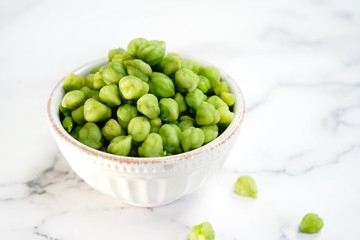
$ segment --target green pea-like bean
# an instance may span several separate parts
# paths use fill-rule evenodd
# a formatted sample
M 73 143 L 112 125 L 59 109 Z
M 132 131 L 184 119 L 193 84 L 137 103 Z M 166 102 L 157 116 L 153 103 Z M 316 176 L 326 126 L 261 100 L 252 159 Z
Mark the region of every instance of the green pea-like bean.
M 204 132 L 199 128 L 193 127 L 191 127 L 186 129 L 182 132 L 181 139 L 181 145 L 184 151 L 185 152 L 198 148 L 203 145 L 203 144 L 205 140 Z
M 104 121 L 110 118 L 112 113 L 110 107 L 92 98 L 91 98 L 87 100 L 86 101 L 84 105 L 84 119 L 89 122 L 99 122 Z
M 68 116 L 64 118 L 62 122 L 62 126 L 64 127 L 66 131 L 70 133 L 72 130 L 74 126 L 74 122 L 72 118 L 69 116 Z
M 78 140 L 80 129 L 81 131 L 82 126 L 79 125 L 72 129 L 71 133 L 70 131 L 70 134 L 73 138 Z
M 199 76 L 197 74 L 190 70 L 186 68 L 182 68 L 175 72 L 175 77 L 174 81 L 176 89 L 180 92 L 191 92 L 195 90 L 200 80 Z
M 324 226 L 324 222 L 322 218 L 318 215 L 314 213 L 307 213 L 302 219 L 302 220 L 299 226 L 299 231 L 303 233 L 309 233 L 311 234 L 319 232 L 323 227 Z
M 87 86 L 85 86 L 81 88 L 81 91 L 85 94 L 86 98 L 86 99 L 93 98 L 97 100 L 100 100 L 99 95 L 99 90 L 93 89 Z
M 126 51 L 122 48 L 115 48 L 117 49 L 112 49 L 108 51 L 108 58 L 109 62 L 111 62 L 113 58 L 117 55 L 121 55 L 125 53 Z
M 97 90 L 106 85 L 99 72 L 94 73 L 96 74 L 91 73 L 86 76 L 85 81 L 85 85 L 93 89 L 97 89 Z
M 79 75 L 73 73 L 69 73 L 64 79 L 63 87 L 66 93 L 67 92 L 74 90 L 79 90 L 85 85 L 85 81 L 83 77 Z
M 221 107 L 228 107 L 228 106 L 219 96 L 213 95 L 214 96 L 210 96 L 206 101 L 211 104 L 216 108 L 214 109 L 217 109 Z
M 89 122 L 88 122 L 80 129 L 78 137 L 78 140 L 84 144 L 90 147 L 97 149 L 101 148 L 103 144 L 102 138 L 102 134 L 100 129 L 95 123 Z
M 219 112 L 220 118 L 219 123 L 224 124 L 227 126 L 231 123 L 234 117 L 234 113 L 230 111 L 228 107 L 221 107 L 216 110 Z
M 151 75 L 152 71 L 152 69 L 150 65 L 139 59 L 135 59 L 131 60 L 123 61 L 126 68 L 128 74 L 139 78 L 144 81 L 147 82 L 149 81 L 149 76 Z
M 64 96 L 61 103 L 62 107 L 73 110 L 77 108 L 83 104 L 85 102 L 86 98 L 85 94 L 80 90 L 74 90 L 67 92 Z
M 149 92 L 153 94 L 159 98 L 163 98 L 172 97 L 175 95 L 175 89 L 173 81 L 166 75 L 162 73 L 158 72 L 153 72 L 150 77 L 149 86 Z
M 127 50 L 128 54 L 134 57 L 137 57 L 137 54 L 139 46 L 146 42 L 147 42 L 147 40 L 143 38 L 137 38 L 132 40 L 128 43 Z
M 72 110 L 67 108 L 63 107 L 61 103 L 60 102 L 59 109 L 60 115 L 61 113 L 64 117 L 68 116 L 72 116 L 71 115 Z
M 143 114 L 150 119 L 154 119 L 158 117 L 160 113 L 160 109 L 158 100 L 156 96 L 150 93 L 151 94 L 146 94 L 139 98 L 137 102 L 137 110 L 141 113 Z
M 162 125 L 162 121 L 159 117 L 157 118 L 151 119 L 149 120 L 150 124 L 150 132 L 153 133 L 158 133 L 160 128 Z
M 133 99 L 137 99 L 144 95 L 144 94 L 148 93 L 149 89 L 149 85 L 145 82 L 138 78 L 134 76 L 125 76 L 120 80 L 119 84 L 119 88 L 122 95 L 125 99 L 129 100 Z
M 117 110 L 117 118 L 120 125 L 126 130 L 131 119 L 138 116 L 138 112 L 136 107 L 131 105 L 127 103 L 128 104 L 121 105 Z
M 203 101 L 197 109 L 196 114 L 196 123 L 199 125 L 212 125 L 217 124 L 220 120 L 220 113 L 216 110 L 214 106 L 209 103 Z
M 181 68 L 181 59 L 179 55 L 178 54 L 170 53 L 164 57 L 160 63 L 160 66 L 164 74 L 165 74 L 168 76 L 170 76 L 174 74 L 177 70 Z
M 181 143 L 181 134 L 182 134 L 181 130 L 177 125 L 173 124 L 166 124 L 162 125 L 159 131 L 159 133 L 162 138 L 163 145 L 165 150 L 170 153 L 177 154 L 175 153 L 180 153 L 182 152 Z
M 194 60 L 186 59 L 182 59 L 181 62 L 181 67 L 184 68 L 188 69 L 192 71 L 197 74 L 199 74 L 201 68 L 201 64 Z
M 110 84 L 101 88 L 99 94 L 99 98 L 102 102 L 111 107 L 119 106 L 121 103 L 121 99 L 119 89 L 117 85 L 115 84 Z
M 219 129 L 217 125 L 206 125 L 201 127 L 201 130 L 203 130 L 205 138 L 204 143 L 205 144 L 210 142 L 217 138 L 217 137 L 219 133 Z
M 222 81 L 216 85 L 213 89 L 214 93 L 219 96 L 222 95 L 220 94 L 226 92 L 229 93 L 230 91 L 229 87 L 227 83 L 223 81 Z
M 121 135 L 125 135 L 125 131 L 115 119 L 109 119 L 105 124 L 102 129 L 102 133 L 104 137 L 107 141 L 111 141 L 114 138 Z
M 180 117 L 180 121 L 177 125 L 181 130 L 182 131 L 183 131 L 188 128 L 193 127 L 195 124 L 195 119 L 194 119 L 191 117 L 185 115 Z
M 137 50 L 137 57 L 142 60 L 149 64 L 150 66 L 154 66 L 160 63 L 161 61 L 165 55 L 165 51 L 166 45 L 164 41 L 153 40 L 144 42 L 140 45 Z
M 215 238 L 215 233 L 212 226 L 209 222 L 203 222 L 199 224 L 191 227 L 189 233 L 189 240 L 214 240 Z
M 170 98 L 163 98 L 159 100 L 160 112 L 160 118 L 164 121 L 175 121 L 178 119 L 179 115 L 179 108 L 177 103 L 174 99 Z
M 202 75 L 199 75 L 200 80 L 197 86 L 198 90 L 199 88 L 203 93 L 207 93 L 211 87 L 211 85 L 210 80 L 206 77 Z
M 132 138 L 129 134 L 128 136 L 117 136 L 113 138 L 107 148 L 107 150 L 110 154 L 111 153 L 122 156 L 128 156 L 131 150 L 132 146 Z
M 124 65 L 123 61 L 119 60 L 120 61 L 116 61 L 110 62 L 100 68 L 99 73 L 101 77 L 106 84 L 118 84 L 121 78 L 125 77 L 127 74 L 126 69 Z M 94 78 L 96 75 L 95 73 L 95 75 Z
M 229 107 L 234 105 L 235 101 L 235 95 L 231 93 L 226 92 L 222 92 L 220 95 L 220 97 Z
M 201 103 L 207 99 L 207 97 L 200 89 L 196 89 L 192 92 L 188 92 L 185 97 L 185 100 L 188 106 L 189 106 L 196 110 Z
M 211 84 L 211 86 L 213 89 L 220 83 L 221 77 L 220 71 L 215 67 L 213 66 L 201 66 L 199 74 L 202 75 L 203 75 L 209 79 Z
M 140 142 L 144 141 L 147 136 L 149 135 L 150 131 L 150 124 L 147 118 L 142 116 L 138 116 L 131 119 L 128 125 L 127 131 L 129 135 L 131 135 L 134 141 L 139 142 Z
M 84 117 L 84 105 L 80 106 L 80 107 L 76 109 L 71 112 L 71 116 L 74 122 L 79 125 L 82 125 L 86 123 L 86 121 Z
M 185 100 L 184 96 L 180 93 L 176 93 L 174 97 L 174 99 L 178 104 L 179 108 L 179 112 L 181 113 L 186 111 L 188 108 L 188 107 Z
M 139 156 L 144 157 L 157 157 L 164 156 L 165 154 L 165 152 L 163 150 L 163 144 L 162 139 L 160 135 L 156 133 L 150 133 L 145 139 L 144 141 L 138 149 Z

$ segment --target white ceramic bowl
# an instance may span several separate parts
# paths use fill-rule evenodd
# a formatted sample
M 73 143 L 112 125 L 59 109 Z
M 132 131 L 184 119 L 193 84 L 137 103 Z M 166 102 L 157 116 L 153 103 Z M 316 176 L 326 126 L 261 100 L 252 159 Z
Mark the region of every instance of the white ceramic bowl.
M 126 203 L 141 207 L 150 207 L 163 205 L 174 201 L 196 190 L 220 169 L 236 141 L 245 112 L 245 104 L 243 94 L 234 80 L 228 75 L 221 71 L 222 79 L 227 82 L 231 90 L 236 95 L 236 103 L 234 107 L 235 116 L 232 122 L 224 132 L 213 141 L 195 150 L 171 156 L 148 158 L 118 156 L 93 149 L 79 142 L 64 130 L 60 121 L 58 108 L 64 93 L 62 79 L 56 86 L 52 92 L 47 105 L 47 112 L 48 122 L 52 133 L 62 153 L 74 171 L 88 184 L 99 191 L 117 198 Z M 100 59 L 87 64 L 77 69 L 74 73 L 85 76 L 95 67 L 105 64 L 108 59 Z

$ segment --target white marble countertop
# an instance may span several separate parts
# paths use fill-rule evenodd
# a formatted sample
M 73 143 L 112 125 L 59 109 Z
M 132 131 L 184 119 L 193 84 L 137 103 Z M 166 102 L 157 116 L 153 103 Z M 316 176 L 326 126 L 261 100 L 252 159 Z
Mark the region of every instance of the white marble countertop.
M 60 1 L 21 0 L 17 1 L 0 1 L 0 111 L 1 115 L 0 134 L 0 239 L 49 239 L 53 240 L 88 239 L 187 239 L 189 227 L 204 221 L 211 221 L 216 233 L 216 239 L 230 240 L 237 239 L 251 240 L 270 239 L 282 240 L 299 239 L 360 239 L 360 101 L 360 2 L 355 0 L 255 1 L 94 1 Z M 154 208 L 137 208 L 126 205 L 91 188 L 72 171 L 55 144 L 46 122 L 45 105 L 52 88 L 66 74 L 82 64 L 106 55 L 108 49 L 126 45 L 129 40 L 139 36 L 151 39 L 164 39 L 170 51 L 187 53 L 209 61 L 225 70 L 236 79 L 245 93 L 248 109 L 245 122 L 235 148 L 218 174 L 197 192 L 166 206 Z M 256 200 L 234 195 L 233 184 L 237 177 L 244 174 L 254 176 L 259 188 L 259 196 Z M 308 212 L 317 212 L 324 220 L 325 226 L 320 233 L 312 235 L 300 234 L 297 229 L 302 216 Z

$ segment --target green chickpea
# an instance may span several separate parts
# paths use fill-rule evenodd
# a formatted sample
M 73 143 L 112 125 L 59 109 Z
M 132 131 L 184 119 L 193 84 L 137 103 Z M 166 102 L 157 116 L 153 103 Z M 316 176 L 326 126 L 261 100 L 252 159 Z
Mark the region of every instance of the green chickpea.
M 201 64 L 196 61 L 187 59 L 182 59 L 181 62 L 181 67 L 184 68 L 188 69 L 192 71 L 197 74 L 199 74 L 201 66 Z
M 99 122 L 104 121 L 110 118 L 112 113 L 110 108 L 104 104 L 92 98 L 91 98 L 87 100 L 86 101 L 84 105 L 84 119 L 89 122 Z
M 209 222 L 203 222 L 203 223 L 191 227 L 190 229 L 189 236 L 189 240 L 214 240 L 215 238 L 215 233 L 212 226 Z
M 74 90 L 79 90 L 85 85 L 85 81 L 83 77 L 79 75 L 73 73 L 69 73 L 64 79 L 63 87 L 66 93 L 67 92 Z
M 153 72 L 150 77 L 149 87 L 149 91 L 153 94 L 159 98 L 169 97 L 173 97 L 175 94 L 175 89 L 173 81 L 166 75 L 162 73 L 157 72 Z
M 128 60 L 134 59 L 134 57 L 130 55 L 126 50 L 125 52 L 121 54 L 117 54 L 113 57 L 112 62 L 120 61 L 122 62 Z
M 118 108 L 117 113 L 117 117 L 118 121 L 122 128 L 127 129 L 129 123 L 131 119 L 138 116 L 138 112 L 136 107 L 131 105 L 127 103 L 127 104 L 122 105 Z
M 213 95 L 214 96 L 210 96 L 207 100 L 208 103 L 212 104 L 215 108 L 216 109 L 220 108 L 221 107 L 228 107 L 228 106 L 219 96 Z
M 72 118 L 69 116 L 68 116 L 64 118 L 62 122 L 62 125 L 66 131 L 70 133 L 72 130 L 74 126 L 74 122 Z
M 101 148 L 103 144 L 102 138 L 102 134 L 100 128 L 95 124 L 96 123 L 88 122 L 80 129 L 79 133 L 78 140 L 84 144 L 90 147 L 97 149 Z
M 229 93 L 230 91 L 228 84 L 225 82 L 222 81 L 216 85 L 213 89 L 214 93 L 219 96 L 221 95 L 221 93 L 225 92 Z
M 205 138 L 204 143 L 205 144 L 210 142 L 217 138 L 219 131 L 219 129 L 217 125 L 209 125 L 205 126 L 202 126 L 201 129 L 203 130 Z
M 164 121 L 175 121 L 178 119 L 179 115 L 179 108 L 177 103 L 174 99 L 170 98 L 163 98 L 159 100 L 160 112 L 160 118 Z
M 63 107 L 61 103 L 60 103 L 59 107 L 60 115 L 61 113 L 64 117 L 69 116 L 71 116 L 71 111 L 73 110 Z
M 100 70 L 101 66 L 97 66 L 99 67 L 94 67 L 90 72 L 90 74 L 94 74 L 98 72 Z
M 109 62 L 111 62 L 113 58 L 117 55 L 121 55 L 125 53 L 125 50 L 122 48 L 115 48 L 117 49 L 113 49 L 109 50 L 108 54 L 108 58 Z
M 227 126 L 230 124 L 234 117 L 234 113 L 230 111 L 228 107 L 221 107 L 216 110 L 219 112 L 220 116 L 220 121 L 218 121 L 222 124 L 225 124 Z
M 86 76 L 85 81 L 85 85 L 93 89 L 97 89 L 97 90 L 106 85 L 99 72 L 94 73 L 96 74 L 91 73 Z
M 203 93 L 207 93 L 211 87 L 211 85 L 210 80 L 206 77 L 202 75 L 199 75 L 200 80 L 197 86 L 198 90 L 199 88 Z
M 258 197 L 257 196 L 258 191 L 256 183 L 254 179 L 250 176 L 240 176 L 237 180 L 234 185 L 235 192 L 240 195 L 242 196 L 246 196 L 254 198 Z
M 139 156 L 144 157 L 157 157 L 164 156 L 165 154 L 163 150 L 163 144 L 162 139 L 160 135 L 156 133 L 150 133 L 146 138 L 142 144 L 138 149 Z
M 188 106 L 189 106 L 196 110 L 201 103 L 206 100 L 207 96 L 199 89 L 196 89 L 192 92 L 188 92 L 185 97 L 185 100 Z
M 63 96 L 62 103 L 61 102 L 62 107 L 73 110 L 77 108 L 82 105 L 85 101 L 86 99 L 85 95 L 82 91 L 78 90 L 73 90 L 68 92 Z
M 188 106 L 187 105 L 185 101 L 185 99 L 181 93 L 176 93 L 174 97 L 174 99 L 178 104 L 179 108 L 179 112 L 181 113 L 186 111 Z
M 71 132 L 70 131 L 70 135 L 75 139 L 78 139 L 79 137 L 79 133 L 82 127 L 83 126 L 75 126 L 77 127 L 73 128 Z
M 181 145 L 184 151 L 185 152 L 198 148 L 203 145 L 205 139 L 204 132 L 199 128 L 193 127 L 191 127 L 186 129 L 182 132 L 181 139 Z
M 84 116 L 84 105 L 80 106 L 80 107 L 76 109 L 71 112 L 71 116 L 74 122 L 78 124 L 78 125 L 82 125 L 86 123 Z
M 153 133 L 158 133 L 160 128 L 162 125 L 162 120 L 158 117 L 159 118 L 151 119 L 149 120 L 150 124 L 150 132 Z
M 110 154 L 111 153 L 122 156 L 128 156 L 131 150 L 132 146 L 132 137 L 130 136 L 117 136 L 113 138 L 107 148 L 107 150 Z
M 160 66 L 164 74 L 165 74 L 168 76 L 170 76 L 174 74 L 177 70 L 181 68 L 181 59 L 179 55 L 178 54 L 170 53 L 164 57 L 160 63 Z
M 123 61 L 119 60 L 120 61 L 116 61 L 110 62 L 100 68 L 99 73 L 101 77 L 106 84 L 118 84 L 121 78 L 125 77 L 127 74 L 126 69 L 124 65 Z M 95 73 L 95 75 L 94 78 L 96 75 Z
M 137 57 L 142 60 L 149 64 L 150 66 L 154 66 L 160 63 L 165 55 L 165 51 L 166 45 L 164 41 L 152 40 L 150 41 L 143 42 L 141 45 L 140 44 L 137 50 Z
M 119 88 L 122 95 L 126 100 L 137 99 L 144 95 L 144 94 L 148 93 L 149 89 L 149 85 L 145 82 L 138 78 L 134 76 L 125 76 L 120 80 L 119 84 Z
M 141 113 L 143 114 L 150 119 L 154 119 L 158 117 L 160 113 L 160 109 L 158 100 L 156 96 L 152 94 L 146 94 L 139 98 L 139 99 L 137 102 L 137 110 Z
M 150 124 L 147 118 L 142 116 L 138 116 L 131 119 L 128 125 L 127 131 L 128 129 L 128 134 L 132 136 L 133 140 L 137 142 L 141 142 L 145 140 L 145 138 L 149 135 L 150 131 Z
M 147 42 L 147 40 L 143 38 L 138 38 L 131 40 L 129 43 L 127 47 L 127 51 L 131 56 L 136 57 L 137 55 L 138 49 L 140 45 Z
M 150 76 L 152 72 L 152 67 L 151 69 L 150 65 L 139 59 L 134 59 L 132 60 L 128 60 L 124 62 L 124 64 L 129 75 L 131 75 L 137 77 L 146 82 L 150 81 L 149 80 L 149 76 Z
M 179 92 L 191 92 L 195 90 L 200 80 L 199 76 L 192 71 L 188 69 L 184 68 L 182 68 L 177 71 L 176 71 L 174 80 L 175 86 Z
M 86 99 L 93 98 L 97 100 L 100 100 L 99 95 L 99 90 L 91 89 L 90 87 L 86 86 L 85 86 L 81 88 L 81 91 L 85 94 L 86 98 Z
M 202 75 L 203 75 L 208 78 L 211 84 L 211 86 L 213 89 L 220 83 L 221 75 L 219 71 L 216 67 L 210 66 L 201 66 L 199 74 Z
M 119 106 L 121 104 L 121 100 L 118 86 L 115 84 L 110 84 L 101 88 L 99 94 L 99 99 L 104 103 L 111 107 Z
M 183 131 L 188 128 L 193 127 L 195 124 L 195 119 L 192 118 L 188 116 L 181 116 L 180 118 L 180 122 L 178 123 L 178 127 Z
M 196 123 L 199 125 L 212 125 L 217 124 L 220 120 L 220 113 L 216 110 L 214 106 L 209 103 L 203 101 L 197 109 L 196 114 Z
M 318 216 L 317 214 L 313 213 L 307 213 L 303 218 L 299 226 L 299 231 L 305 233 L 316 233 L 320 231 L 323 228 L 324 224 L 323 219 Z
M 115 119 L 109 119 L 105 124 L 102 129 L 102 133 L 104 137 L 107 141 L 111 141 L 113 138 L 121 135 L 125 135 L 125 131 Z
M 159 131 L 159 133 L 162 138 L 162 140 L 164 148 L 167 152 L 175 154 L 176 153 L 180 153 L 182 152 L 181 143 L 181 130 L 177 125 L 173 124 L 166 124 L 162 125 Z
M 222 92 L 220 95 L 220 97 L 229 107 L 234 105 L 235 101 L 235 95 L 231 93 L 226 92 Z

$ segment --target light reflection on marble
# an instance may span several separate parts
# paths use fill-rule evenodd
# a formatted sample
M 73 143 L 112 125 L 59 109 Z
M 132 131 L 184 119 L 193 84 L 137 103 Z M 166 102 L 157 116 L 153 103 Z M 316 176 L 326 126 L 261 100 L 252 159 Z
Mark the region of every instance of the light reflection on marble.
M 216 232 L 216 239 L 277 239 L 281 240 L 300 239 L 360 239 L 360 233 L 357 228 L 360 221 L 360 70 L 360 2 L 350 0 L 264 1 L 139 1 L 56 1 L 22 0 L 0 2 L 0 67 L 1 71 L 0 106 L 1 116 L 0 133 L 0 239 L 181 239 L 187 239 L 189 227 L 203 221 L 211 221 Z M 165 39 L 171 51 L 193 55 L 218 65 L 236 79 L 245 93 L 248 107 L 246 118 L 236 147 L 219 173 L 197 192 L 171 204 L 156 208 L 134 208 L 93 190 L 72 171 L 52 139 L 45 119 L 45 105 L 51 90 L 61 77 L 82 64 L 105 55 L 108 49 L 125 45 L 130 39 L 140 36 L 152 39 Z M 257 200 L 240 197 L 234 194 L 232 188 L 237 176 L 246 174 L 253 176 L 257 181 L 260 193 Z M 315 212 L 323 217 L 326 226 L 319 234 L 309 235 L 298 233 L 297 227 L 303 215 L 308 212 Z

